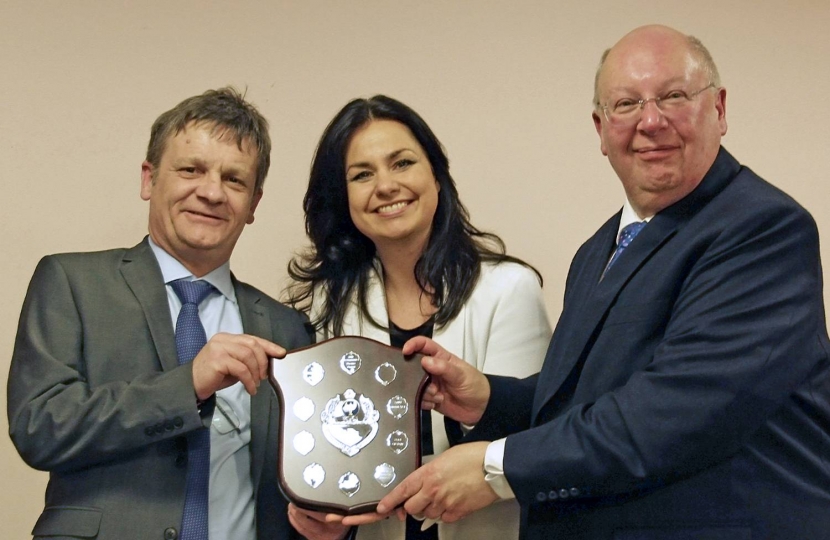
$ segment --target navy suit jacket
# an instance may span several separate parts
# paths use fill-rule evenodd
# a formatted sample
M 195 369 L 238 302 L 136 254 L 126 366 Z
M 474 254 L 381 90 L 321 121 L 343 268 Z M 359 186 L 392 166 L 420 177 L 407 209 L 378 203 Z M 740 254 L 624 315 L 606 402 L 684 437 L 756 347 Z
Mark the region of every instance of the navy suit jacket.
M 173 326 L 161 270 L 146 240 L 132 248 L 90 253 L 61 254 L 45 257 L 36 269 L 22 310 L 8 382 L 9 433 L 22 458 L 33 467 L 50 472 L 45 507 L 33 530 L 34 538 L 85 538 L 127 540 L 176 538 L 183 510 L 187 464 L 186 432 L 209 426 L 214 403 L 209 400 L 198 414 L 192 385 L 191 364 L 178 366 Z M 275 393 L 266 382 L 251 400 L 251 475 L 256 497 L 257 535 L 262 539 L 298 537 L 287 521 L 285 500 L 278 491 L 276 470 L 279 408 Z M 233 279 L 244 332 L 271 340 L 290 350 L 311 343 L 303 315 L 280 304 L 257 289 Z
M 490 376 L 492 395 L 483 419 L 470 436 L 470 440 L 507 436 L 504 460 L 505 474 L 523 509 L 523 538 L 675 540 L 808 539 L 830 538 L 830 365 L 817 228 L 811 216 L 787 195 L 764 181 L 722 149 L 701 184 L 688 196 L 655 216 L 600 281 L 614 246 L 620 215 L 613 216 L 579 250 L 570 267 L 562 312 L 540 374 L 524 380 Z

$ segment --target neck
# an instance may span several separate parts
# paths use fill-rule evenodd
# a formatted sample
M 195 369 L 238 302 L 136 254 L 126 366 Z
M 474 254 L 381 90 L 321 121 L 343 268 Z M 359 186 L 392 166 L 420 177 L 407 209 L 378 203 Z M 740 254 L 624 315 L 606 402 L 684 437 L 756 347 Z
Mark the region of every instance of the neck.
M 431 295 L 422 290 L 415 277 L 414 268 L 422 253 L 422 249 L 417 251 L 398 246 L 382 248 L 378 245 L 377 250 L 379 258 L 383 267 L 384 285 L 389 320 L 401 327 L 407 329 L 417 327 L 428 319 L 436 311 L 431 302 Z

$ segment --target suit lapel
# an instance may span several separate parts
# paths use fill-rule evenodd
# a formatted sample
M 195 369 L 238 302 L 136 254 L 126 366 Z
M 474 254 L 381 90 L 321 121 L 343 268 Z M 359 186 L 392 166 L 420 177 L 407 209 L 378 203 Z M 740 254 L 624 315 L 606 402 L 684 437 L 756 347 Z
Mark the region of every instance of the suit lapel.
M 120 270 L 122 275 L 141 306 L 143 311 L 163 370 L 171 370 L 178 366 L 174 332 L 165 288 L 163 284 L 163 278 L 156 259 L 148 243 L 146 238 L 141 243 L 127 251 L 122 259 Z
M 390 344 L 390 336 L 388 331 L 371 323 L 358 307 L 355 292 L 350 300 L 349 312 L 344 320 L 343 335 L 354 335 L 369 338 L 388 345 Z M 372 318 L 380 324 L 389 324 L 386 302 L 382 279 L 382 271 L 377 261 L 374 271 L 370 271 L 366 294 L 367 308 Z
M 722 147 L 717 159 L 697 188 L 685 198 L 654 216 L 600 281 L 600 277 L 611 255 L 619 223 L 619 214 L 608 221 L 586 245 L 585 263 L 573 269 L 579 274 L 574 278 L 573 289 L 566 298 L 566 308 L 559 322 L 540 377 L 533 410 L 534 420 L 543 407 L 556 393 L 579 361 L 586 358 L 608 311 L 616 300 L 620 292 L 644 264 L 676 234 L 677 230 L 719 193 L 739 171 L 739 164 Z
M 263 466 L 265 461 L 267 443 L 269 436 L 272 392 L 267 379 L 260 386 L 256 394 L 251 397 L 251 428 L 252 432 L 251 443 L 251 472 L 255 492 L 257 492 Z M 281 336 L 274 336 L 269 312 L 261 307 L 259 296 L 242 286 L 234 279 L 234 287 L 243 327 L 244 333 L 258 336 L 281 344 Z

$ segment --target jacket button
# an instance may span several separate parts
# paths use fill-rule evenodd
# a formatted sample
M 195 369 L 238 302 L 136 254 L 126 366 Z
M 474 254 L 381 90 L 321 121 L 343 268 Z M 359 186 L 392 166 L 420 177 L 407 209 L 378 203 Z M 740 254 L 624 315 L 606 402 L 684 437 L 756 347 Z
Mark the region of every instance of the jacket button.
M 164 424 L 164 430 L 168 432 L 173 431 L 174 427 L 173 422 L 170 420 L 165 420 L 163 426 Z
M 536 496 L 537 501 L 542 502 L 546 501 L 548 499 L 547 498 L 544 492 L 538 492 Z
M 153 426 L 149 426 L 144 429 L 145 435 L 152 437 L 155 435 L 155 430 Z
M 183 419 L 180 417 L 175 417 L 173 421 L 173 427 L 181 429 L 184 425 Z
M 572 487 L 569 491 L 570 495 L 574 497 L 580 495 L 580 491 L 578 488 Z
M 568 490 L 563 488 L 564 489 L 560 489 L 559 494 L 560 498 L 564 499 L 568 498 L 569 494 Z
M 164 424 L 160 422 L 155 425 L 155 432 L 158 434 L 162 434 L 164 431 Z
M 172 527 L 170 527 L 164 530 L 164 539 L 167 540 L 176 540 L 178 537 L 178 533 L 176 529 Z
M 551 490 L 548 494 L 548 499 L 551 500 L 555 500 L 558 498 L 558 494 L 556 490 Z

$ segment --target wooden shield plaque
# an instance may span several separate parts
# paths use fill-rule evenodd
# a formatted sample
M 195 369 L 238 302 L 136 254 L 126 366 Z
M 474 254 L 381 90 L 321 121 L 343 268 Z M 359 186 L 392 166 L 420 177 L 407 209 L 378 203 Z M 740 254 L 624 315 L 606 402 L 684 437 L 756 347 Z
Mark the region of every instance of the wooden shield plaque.
M 429 377 L 421 366 L 421 355 L 405 357 L 400 350 L 370 339 L 361 337 L 339 337 L 291 352 L 283 360 L 271 359 L 269 378 L 281 403 L 281 421 L 278 465 L 280 485 L 288 499 L 301 508 L 349 515 L 374 511 L 380 499 L 420 465 L 420 416 L 421 400 Z

